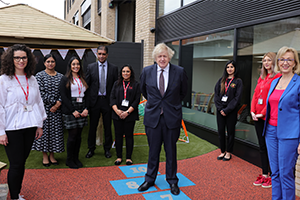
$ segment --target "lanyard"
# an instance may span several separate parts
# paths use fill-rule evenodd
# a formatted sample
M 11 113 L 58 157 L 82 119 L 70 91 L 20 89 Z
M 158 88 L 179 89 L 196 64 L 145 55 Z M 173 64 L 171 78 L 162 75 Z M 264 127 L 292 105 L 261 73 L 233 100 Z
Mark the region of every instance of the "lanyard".
M 225 96 L 230 85 L 234 78 L 235 77 L 233 77 L 228 84 L 227 86 L 227 82 L 228 78 L 226 79 L 225 84 Z
M 27 85 L 27 93 L 26 93 L 19 80 L 17 76 L 15 75 L 17 74 L 14 74 L 16 79 L 18 82 L 25 95 L 26 103 L 27 105 L 28 103 L 29 89 L 28 79 L 26 75 L 27 75 L 25 72 L 25 76 Z
M 124 97 L 124 99 L 126 99 L 127 91 L 128 86 L 129 88 L 130 83 L 129 81 L 127 85 L 125 89 L 125 82 L 123 81 Z
M 77 81 L 74 77 L 73 78 L 76 81 L 76 84 L 78 85 L 79 96 L 81 94 L 82 83 L 79 76 L 78 75 L 79 83 Z M 79 84 L 80 83 L 80 84 Z

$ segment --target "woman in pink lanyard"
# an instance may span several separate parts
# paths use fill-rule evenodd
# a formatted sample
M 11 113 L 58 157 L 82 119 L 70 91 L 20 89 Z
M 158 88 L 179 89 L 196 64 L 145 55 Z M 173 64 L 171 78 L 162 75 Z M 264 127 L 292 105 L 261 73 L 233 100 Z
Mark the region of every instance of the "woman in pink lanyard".
M 88 87 L 84 77 L 83 70 L 79 58 L 75 57 L 72 57 L 69 62 L 67 66 L 67 70 L 66 75 L 62 77 L 60 85 L 60 91 L 62 102 L 61 108 L 62 110 L 65 128 L 67 129 L 69 134 L 67 142 L 67 156 L 66 165 L 73 169 L 77 169 L 84 166 L 78 159 L 81 143 L 81 133 L 84 126 L 87 126 L 88 122 L 87 121 L 88 112 L 86 104 L 85 96 L 85 92 Z
M 271 179 L 268 174 L 271 174 L 269 164 L 265 139 L 262 135 L 263 130 L 265 121 L 266 109 L 266 103 L 268 92 L 270 88 L 271 82 L 275 79 L 281 76 L 281 74 L 274 71 L 276 54 L 272 52 L 268 52 L 263 56 L 262 60 L 262 64 L 261 73 L 256 86 L 253 96 L 251 104 L 251 115 L 254 122 L 260 150 L 261 161 L 262 167 L 262 174 L 259 175 L 256 180 L 253 184 L 256 186 L 261 186 L 264 188 L 268 188 L 272 187 Z
M 294 48 L 288 47 L 282 47 L 277 53 L 275 70 L 280 72 L 282 76 L 272 81 L 268 95 L 266 117 L 263 134 L 265 137 L 271 170 L 272 186 L 272 200 L 282 199 L 286 200 L 288 199 L 295 200 L 295 166 L 300 150 L 300 128 L 299 124 L 300 120 L 300 77 L 297 75 L 300 71 L 298 53 Z
M 243 88 L 243 84 L 241 79 L 236 76 L 238 71 L 234 61 L 232 60 L 226 63 L 223 75 L 218 81 L 215 87 L 215 93 L 214 100 L 217 110 L 217 121 L 219 138 L 221 153 L 217 158 L 218 160 L 229 161 L 231 158 L 231 154 L 233 150 L 234 141 L 235 133 L 235 127 L 237 120 L 237 114 L 242 93 Z M 225 127 L 227 127 L 227 149 L 226 146 L 226 142 Z
M 122 161 L 123 135 L 125 135 L 126 145 L 126 165 L 130 165 L 133 163 L 131 158 L 133 149 L 134 142 L 133 137 L 133 133 L 136 120 L 139 120 L 138 111 L 138 107 L 141 95 L 139 83 L 135 79 L 135 75 L 133 69 L 130 65 L 125 65 L 121 68 L 118 80 L 114 83 L 111 94 L 110 99 L 110 104 L 113 110 L 112 113 L 112 118 L 114 123 L 115 131 L 115 142 L 116 146 L 117 158 L 114 165 L 120 165 Z
M 43 121 L 47 118 L 37 81 L 33 75 L 35 69 L 36 61 L 35 57 L 27 46 L 19 44 L 16 44 L 6 50 L 1 57 L 0 96 L 0 144 L 5 146 L 5 149 L 10 165 L 7 178 L 11 199 L 25 199 L 20 195 L 25 169 L 25 162 L 29 155 L 34 139 L 37 139 L 41 137 L 43 133 Z

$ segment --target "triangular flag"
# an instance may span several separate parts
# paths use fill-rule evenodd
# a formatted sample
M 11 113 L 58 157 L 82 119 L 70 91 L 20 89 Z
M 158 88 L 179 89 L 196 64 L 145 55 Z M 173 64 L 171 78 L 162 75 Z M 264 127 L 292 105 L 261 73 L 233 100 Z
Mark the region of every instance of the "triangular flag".
M 58 51 L 62 57 L 64 60 L 69 50 L 67 49 L 58 49 Z
M 33 52 L 33 51 L 36 49 L 31 49 L 32 54 Z
M 3 48 L 5 52 L 8 48 L 7 47 L 3 47 Z
M 85 49 L 75 49 L 75 50 L 77 53 L 80 59 L 82 59 L 83 55 L 85 51 Z
M 40 49 L 41 53 L 42 51 L 43 56 L 44 56 L 50 53 L 51 51 L 51 49 Z
M 91 49 L 95 56 L 97 57 L 97 48 L 93 48 Z

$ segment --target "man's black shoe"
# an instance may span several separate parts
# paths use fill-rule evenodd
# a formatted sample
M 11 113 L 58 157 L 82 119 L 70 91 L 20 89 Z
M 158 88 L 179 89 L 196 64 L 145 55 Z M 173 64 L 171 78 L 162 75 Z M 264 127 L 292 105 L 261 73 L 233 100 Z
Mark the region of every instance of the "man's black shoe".
M 105 153 L 105 157 L 107 158 L 111 158 L 112 156 L 109 150 L 106 150 Z
M 138 189 L 138 191 L 145 191 L 149 189 L 149 187 L 154 186 L 154 183 L 150 183 L 145 181 L 145 182 L 140 185 Z
M 86 153 L 86 158 L 91 158 L 94 154 L 94 150 L 89 150 L 87 154 Z
M 172 184 L 170 185 L 171 189 L 171 193 L 174 195 L 179 195 L 180 191 L 180 190 L 177 184 Z

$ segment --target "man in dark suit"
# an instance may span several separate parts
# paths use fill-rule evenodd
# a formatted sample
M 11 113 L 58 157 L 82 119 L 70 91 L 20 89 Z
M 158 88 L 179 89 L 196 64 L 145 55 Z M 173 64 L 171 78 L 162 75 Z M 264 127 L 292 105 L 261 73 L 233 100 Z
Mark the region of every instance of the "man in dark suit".
M 143 95 L 147 100 L 144 117 L 144 122 L 149 148 L 149 155 L 147 168 L 147 172 L 145 176 L 145 182 L 137 189 L 140 191 L 148 190 L 149 187 L 154 185 L 158 170 L 161 147 L 163 142 L 166 155 L 166 180 L 170 185 L 172 194 L 177 195 L 181 192 L 178 187 L 178 179 L 176 175 L 177 171 L 176 143 L 179 137 L 182 117 L 182 106 L 181 102 L 186 94 L 187 90 L 187 78 L 184 68 L 169 63 L 174 53 L 169 47 L 162 43 L 156 46 L 153 51 L 153 57 L 157 63 L 155 64 L 144 68 L 141 75 L 140 80 L 141 91 Z
M 112 111 L 110 105 L 110 94 L 114 83 L 118 78 L 118 67 L 112 64 L 107 62 L 108 52 L 108 48 L 105 46 L 99 46 L 97 49 L 97 55 L 98 61 L 94 63 L 89 64 L 86 70 L 86 80 L 88 85 L 89 85 L 87 98 L 90 121 L 90 126 L 88 138 L 88 146 L 89 150 L 87 154 L 86 153 L 86 158 L 90 158 L 94 155 L 94 151 L 96 147 L 96 132 L 101 112 L 103 117 L 104 132 L 105 138 L 104 149 L 106 159 L 111 157 L 110 149 L 112 144 L 111 121 L 112 121 L 111 117 Z

